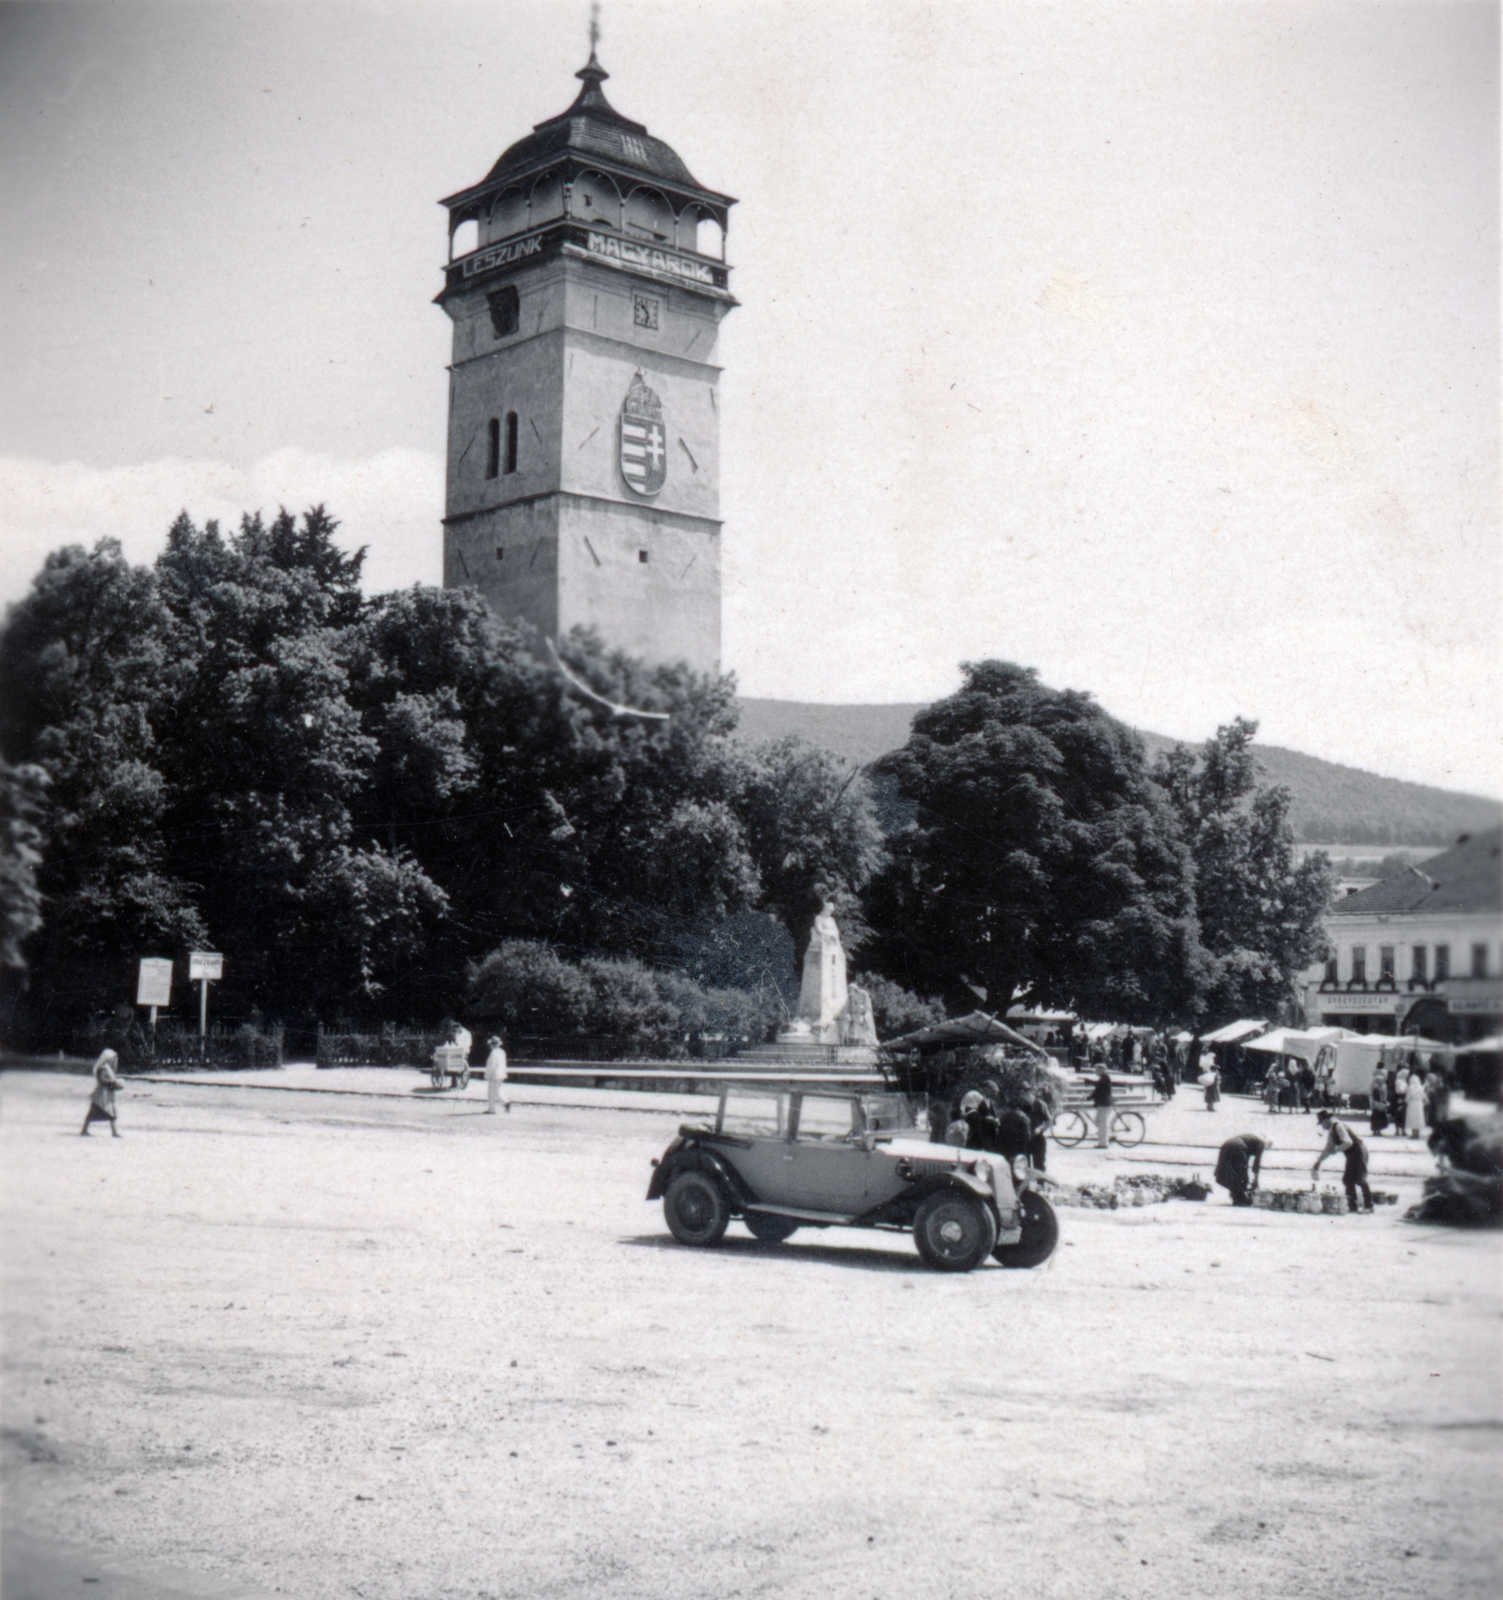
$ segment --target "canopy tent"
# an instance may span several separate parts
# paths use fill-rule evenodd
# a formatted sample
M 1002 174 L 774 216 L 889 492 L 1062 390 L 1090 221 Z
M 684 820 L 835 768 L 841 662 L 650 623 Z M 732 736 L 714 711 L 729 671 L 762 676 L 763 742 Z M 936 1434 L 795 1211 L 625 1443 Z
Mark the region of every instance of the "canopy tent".
M 1179 1044 L 1187 1044 L 1193 1041 L 1194 1036 L 1189 1030 L 1182 1030 L 1173 1035 L 1173 1042 Z
M 1488 1038 L 1467 1043 L 1456 1047 L 1456 1055 L 1494 1053 L 1503 1053 L 1503 1035 L 1495 1035 Z
M 1019 1005 L 1011 1006 L 1006 1015 L 1011 1022 L 1024 1021 L 1038 1023 L 1054 1024 L 1073 1023 L 1076 1019 L 1074 1012 L 1034 1009 Z
M 978 1010 L 960 1018 L 951 1019 L 883 1043 L 885 1049 L 900 1050 L 948 1046 L 952 1048 L 987 1043 L 1009 1043 L 1020 1047 L 1037 1056 L 1051 1059 L 1043 1048 L 991 1015 Z
M 1266 1021 L 1258 1019 L 1244 1019 L 1226 1025 L 1211 1033 L 1202 1036 L 1202 1044 L 1218 1045 L 1237 1043 L 1264 1031 L 1270 1026 Z
M 1284 1027 L 1274 1029 L 1262 1036 L 1247 1042 L 1245 1048 L 1274 1055 L 1291 1054 L 1301 1054 L 1295 1049 L 1286 1049 L 1286 1041 L 1300 1040 L 1305 1042 L 1309 1036 L 1296 1029 Z

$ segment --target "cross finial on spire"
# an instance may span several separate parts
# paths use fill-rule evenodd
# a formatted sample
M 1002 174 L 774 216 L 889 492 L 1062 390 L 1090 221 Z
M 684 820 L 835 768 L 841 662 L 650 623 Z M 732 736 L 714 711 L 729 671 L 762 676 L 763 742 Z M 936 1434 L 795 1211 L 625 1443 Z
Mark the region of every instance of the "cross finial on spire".
M 600 7 L 599 0 L 592 0 L 589 34 L 592 58 L 596 53 L 600 38 Z

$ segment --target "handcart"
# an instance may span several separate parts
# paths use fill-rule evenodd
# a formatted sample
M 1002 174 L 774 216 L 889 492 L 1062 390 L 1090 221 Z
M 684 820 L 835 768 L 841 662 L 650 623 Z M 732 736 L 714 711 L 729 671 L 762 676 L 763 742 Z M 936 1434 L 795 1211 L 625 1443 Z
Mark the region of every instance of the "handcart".
M 461 1045 L 439 1045 L 433 1053 L 430 1075 L 432 1086 L 441 1090 L 447 1086 L 462 1089 L 466 1088 L 470 1079 L 470 1069 L 468 1063 L 468 1053 Z

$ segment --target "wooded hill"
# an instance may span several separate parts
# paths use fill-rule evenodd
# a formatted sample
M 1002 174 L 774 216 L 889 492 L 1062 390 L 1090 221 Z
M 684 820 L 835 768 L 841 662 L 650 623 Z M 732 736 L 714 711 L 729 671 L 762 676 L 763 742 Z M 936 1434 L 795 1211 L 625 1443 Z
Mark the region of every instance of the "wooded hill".
M 1450 845 L 1459 834 L 1496 826 L 1503 817 L 1503 807 L 1492 799 L 1384 777 L 1291 750 L 1259 744 L 1255 747 L 1265 783 L 1286 785 L 1294 796 L 1290 815 L 1297 841 L 1363 846 Z M 794 734 L 862 767 L 906 742 L 913 716 L 925 707 L 918 703 L 832 705 L 745 698 L 739 700 L 741 737 L 753 742 Z M 1177 741 L 1139 730 L 1151 761 Z

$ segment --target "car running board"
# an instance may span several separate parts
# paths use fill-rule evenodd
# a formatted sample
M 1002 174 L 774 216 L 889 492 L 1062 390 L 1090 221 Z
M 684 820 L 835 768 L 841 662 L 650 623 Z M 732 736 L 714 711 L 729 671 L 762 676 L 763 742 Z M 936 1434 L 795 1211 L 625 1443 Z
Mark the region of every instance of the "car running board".
M 744 1211 L 774 1215 L 814 1222 L 843 1225 L 852 1224 L 856 1219 L 856 1214 L 845 1214 L 759 1203 L 744 1206 Z

